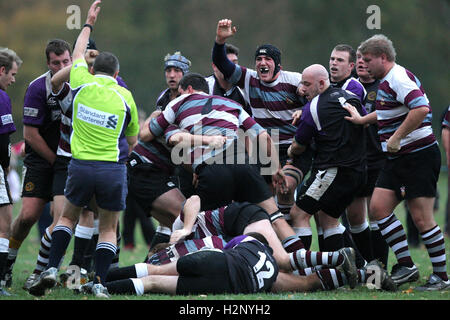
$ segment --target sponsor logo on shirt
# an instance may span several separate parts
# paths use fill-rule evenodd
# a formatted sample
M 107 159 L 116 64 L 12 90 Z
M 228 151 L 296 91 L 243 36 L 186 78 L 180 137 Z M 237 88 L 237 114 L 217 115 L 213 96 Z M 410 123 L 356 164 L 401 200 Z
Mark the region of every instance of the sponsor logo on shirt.
M 37 117 L 38 113 L 39 110 L 36 108 L 28 107 L 24 107 L 24 115 L 26 116 L 33 117 Z
M 113 114 L 98 110 L 91 108 L 80 103 L 78 104 L 77 119 L 78 119 L 87 123 L 109 129 L 115 130 L 117 126 L 118 119 L 118 115 Z
M 11 114 L 5 114 L 7 115 L 2 115 L 1 117 L 1 121 L 3 125 L 9 124 L 13 123 L 13 119 Z

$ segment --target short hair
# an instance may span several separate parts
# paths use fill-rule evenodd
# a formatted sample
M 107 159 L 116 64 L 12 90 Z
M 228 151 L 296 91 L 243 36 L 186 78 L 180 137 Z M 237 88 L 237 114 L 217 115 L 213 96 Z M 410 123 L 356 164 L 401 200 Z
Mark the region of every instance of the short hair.
M 0 48 L 0 67 L 5 67 L 5 70 L 7 74 L 11 69 L 13 65 L 13 62 L 16 62 L 17 66 L 20 67 L 22 63 L 22 61 L 16 52 L 8 48 Z
M 61 55 L 66 51 L 68 51 L 71 56 L 71 49 L 70 45 L 67 41 L 59 39 L 53 39 L 48 42 L 45 50 L 47 61 L 49 61 L 51 57 L 49 57 L 51 52 L 55 53 L 57 56 Z
M 188 73 L 187 75 L 183 76 L 184 77 L 180 80 L 179 85 L 183 90 L 187 90 L 188 86 L 192 86 L 193 89 L 197 91 L 201 91 L 208 94 L 209 92 L 209 87 L 207 82 L 204 77 L 200 74 L 196 73 Z
M 339 44 L 335 46 L 333 50 L 337 51 L 341 51 L 348 52 L 349 54 L 349 62 L 351 62 L 355 63 L 356 61 L 356 52 L 353 48 L 353 47 L 347 44 Z
M 227 43 L 225 45 L 226 54 L 235 54 L 237 57 L 239 54 L 239 48 L 231 44 Z
M 118 71 L 120 67 L 118 58 L 113 54 L 109 52 L 102 52 L 95 58 L 93 66 L 94 73 L 99 73 L 108 74 L 106 75 L 112 76 Z
M 389 38 L 382 34 L 377 34 L 362 42 L 358 48 L 361 54 L 371 54 L 377 57 L 382 56 L 380 55 L 385 54 L 388 61 L 395 62 L 396 52 L 392 42 Z

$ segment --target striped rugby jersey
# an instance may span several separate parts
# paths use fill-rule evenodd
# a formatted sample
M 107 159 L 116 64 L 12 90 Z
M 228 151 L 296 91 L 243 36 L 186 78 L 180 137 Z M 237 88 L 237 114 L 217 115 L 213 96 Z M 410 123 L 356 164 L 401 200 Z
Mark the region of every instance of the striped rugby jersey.
M 211 236 L 222 236 L 226 240 L 230 240 L 233 236 L 227 236 L 225 232 L 225 219 L 224 217 L 227 206 L 225 206 L 212 210 L 208 210 L 199 212 L 197 216 L 193 227 L 192 232 L 186 239 L 199 239 Z M 173 225 L 173 231 L 183 228 L 184 224 L 184 213 L 182 210 L 179 216 L 178 216 Z
M 450 106 L 449 106 L 446 113 L 445 114 L 445 115 L 442 122 L 442 128 L 445 128 L 450 129 Z
M 294 135 L 296 131 L 296 127 L 291 124 L 292 120 L 292 115 L 295 111 L 300 110 L 304 103 L 301 97 L 296 94 L 297 88 L 301 81 L 302 77 L 300 73 L 281 70 L 279 76 L 274 82 L 268 83 L 260 81 L 255 70 L 236 65 L 233 74 L 227 80 L 243 89 L 245 98 L 251 107 L 253 117 L 257 123 L 267 130 L 273 137 L 272 130 L 279 129 L 279 144 L 291 144 Z
M 401 148 L 395 155 L 406 154 L 420 150 L 430 146 L 437 142 L 432 130 L 432 112 L 429 101 L 419 80 L 416 76 L 406 69 L 395 63 L 393 67 L 383 79 L 381 79 L 377 94 L 376 109 L 379 132 L 378 130 L 383 151 L 387 153 L 387 141 L 400 126 L 407 116 L 410 110 L 421 107 L 427 107 L 429 111 L 426 117 L 418 127 L 401 140 L 400 144 Z
M 166 248 L 157 252 L 151 256 L 147 259 L 146 263 L 156 265 L 161 265 L 170 263 L 177 260 L 181 257 L 189 253 L 192 253 L 204 249 L 217 249 L 221 250 L 225 247 L 226 243 L 224 239 L 220 236 L 210 236 L 205 238 L 197 239 L 192 239 L 186 240 L 173 244 Z
M 232 100 L 218 96 L 212 96 L 201 92 L 197 92 L 192 94 L 185 94 L 171 101 L 157 118 L 152 119 L 149 125 L 150 132 L 156 137 L 161 136 L 168 126 L 175 123 L 181 130 L 185 130 L 194 135 L 220 135 L 228 137 L 227 141 L 221 149 L 212 149 L 207 146 L 193 146 L 189 152 L 191 164 L 194 170 L 198 165 L 218 156 L 222 155 L 227 148 L 232 146 L 238 138 L 238 129 L 242 129 L 252 135 L 256 136 L 264 130 L 261 126 L 256 123 L 242 108 L 242 106 Z M 166 135 L 167 141 L 172 134 Z

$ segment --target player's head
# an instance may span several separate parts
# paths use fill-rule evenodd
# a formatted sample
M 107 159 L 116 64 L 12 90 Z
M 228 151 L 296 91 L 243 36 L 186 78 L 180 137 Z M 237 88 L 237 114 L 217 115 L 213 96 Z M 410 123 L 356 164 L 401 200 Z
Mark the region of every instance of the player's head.
M 396 53 L 395 49 L 391 40 L 384 35 L 378 34 L 362 42 L 358 49 L 361 53 L 363 59 L 367 66 L 367 70 L 372 77 L 376 79 L 380 79 L 383 78 L 389 68 L 395 61 L 396 57 Z
M 281 51 L 276 47 L 270 44 L 265 44 L 258 47 L 255 53 L 255 68 L 257 72 L 260 79 L 265 82 L 271 82 L 276 79 L 281 68 Z
M 49 41 L 46 47 L 45 54 L 46 52 L 47 63 L 48 67 L 52 74 L 54 74 L 58 71 L 72 63 L 71 53 L 71 49 L 69 43 L 64 40 L 58 39 L 54 39 Z
M 12 50 L 7 48 L 0 48 L 0 89 L 5 91 L 9 85 L 15 82 L 15 77 L 18 71 L 18 68 L 22 65 L 22 61 L 18 55 Z
M 183 76 L 189 73 L 189 67 L 191 66 L 191 62 L 186 58 L 178 51 L 173 54 L 167 54 L 164 59 L 164 67 L 166 82 L 169 88 L 173 90 L 177 89 L 179 82 Z
M 339 44 L 333 49 L 330 56 L 329 65 L 330 76 L 332 81 L 337 82 L 341 81 L 346 78 L 350 76 L 353 69 L 355 65 L 356 58 L 356 54 L 354 49 L 350 45 L 344 44 Z
M 311 101 L 315 97 L 325 91 L 330 85 L 329 76 L 327 71 L 325 67 L 319 64 L 313 64 L 303 70 L 302 75 L 302 79 L 300 84 L 298 88 L 298 93 L 304 96 L 307 100 Z
M 105 74 L 111 76 L 116 77 L 119 71 L 120 67 L 118 58 L 113 54 L 109 52 L 101 52 L 95 59 L 93 66 L 94 73 L 96 74 L 100 73 L 101 74 Z
M 201 74 L 195 73 L 188 73 L 187 75 L 183 76 L 179 83 L 179 90 L 181 94 L 184 94 L 191 93 L 194 91 L 200 91 L 205 93 L 209 93 L 209 89 L 208 84 L 205 79 Z

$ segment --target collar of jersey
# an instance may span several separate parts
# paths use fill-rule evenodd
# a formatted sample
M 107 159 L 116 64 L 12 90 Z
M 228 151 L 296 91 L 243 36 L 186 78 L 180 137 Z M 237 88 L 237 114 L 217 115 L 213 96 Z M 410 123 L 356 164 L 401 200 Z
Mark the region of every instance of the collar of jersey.
M 96 76 L 94 77 L 107 78 L 113 80 L 116 84 L 118 83 L 116 79 L 114 77 L 106 75 L 101 74 L 97 74 L 93 76 Z

